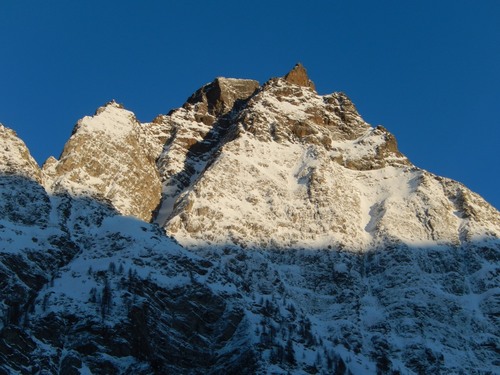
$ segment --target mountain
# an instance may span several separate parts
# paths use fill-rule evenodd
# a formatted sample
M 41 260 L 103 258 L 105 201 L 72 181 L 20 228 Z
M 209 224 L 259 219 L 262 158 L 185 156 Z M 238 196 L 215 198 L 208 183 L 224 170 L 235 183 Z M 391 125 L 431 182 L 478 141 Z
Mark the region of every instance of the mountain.
M 141 124 L 132 113 L 113 101 L 78 122 L 59 159 L 50 157 L 40 169 L 21 140 L 10 130 L 0 125 L 0 295 L 0 374 L 492 374 L 500 372 L 499 341 L 500 212 L 460 183 L 415 167 L 398 149 L 395 137 L 386 128 L 367 125 L 345 93 L 320 96 L 300 63 L 282 78 L 274 78 L 262 85 L 252 80 L 218 78 L 196 91 L 182 107 Z

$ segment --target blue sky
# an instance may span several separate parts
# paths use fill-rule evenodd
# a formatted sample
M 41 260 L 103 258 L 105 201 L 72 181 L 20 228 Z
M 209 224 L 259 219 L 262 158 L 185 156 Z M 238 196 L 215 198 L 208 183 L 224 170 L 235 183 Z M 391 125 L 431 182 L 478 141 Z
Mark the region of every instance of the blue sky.
M 382 124 L 396 136 L 401 150 L 415 164 L 434 173 L 460 181 L 500 208 L 500 159 L 498 150 L 500 133 L 500 0 L 383 1 L 259 1 L 248 2 L 226 1 L 135 1 L 1 0 L 0 5 L 0 122 L 16 131 L 26 143 L 40 164 L 50 155 L 58 156 L 78 119 L 91 113 L 113 98 L 134 112 L 141 121 L 149 121 L 159 114 L 180 106 L 193 91 L 218 76 L 256 79 L 262 83 L 271 77 L 282 76 L 299 60 L 305 65 L 320 94 L 343 91 L 353 100 L 361 114 L 372 125 Z

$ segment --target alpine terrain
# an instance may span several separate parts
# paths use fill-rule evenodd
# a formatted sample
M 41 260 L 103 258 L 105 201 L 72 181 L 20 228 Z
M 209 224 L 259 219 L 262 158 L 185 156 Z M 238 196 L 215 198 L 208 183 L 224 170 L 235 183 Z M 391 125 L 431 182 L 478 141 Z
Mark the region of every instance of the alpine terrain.
M 0 125 L 0 374 L 466 374 L 499 374 L 500 366 L 500 212 L 460 183 L 415 167 L 398 149 L 395 137 L 386 128 L 367 125 L 345 94 L 318 95 L 303 66 L 298 63 L 286 76 L 260 84 L 254 80 L 218 78 L 200 88 L 180 107 L 143 124 L 133 114 L 113 100 L 77 123 L 59 158 L 50 157 L 41 169 L 14 131 Z

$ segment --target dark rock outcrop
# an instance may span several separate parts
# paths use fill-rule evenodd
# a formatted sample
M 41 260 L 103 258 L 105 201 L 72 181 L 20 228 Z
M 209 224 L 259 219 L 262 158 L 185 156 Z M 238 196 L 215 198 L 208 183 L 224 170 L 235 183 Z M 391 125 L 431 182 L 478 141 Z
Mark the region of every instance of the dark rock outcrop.
M 312 89 L 315 92 L 315 86 L 313 82 L 309 78 L 306 70 L 302 64 L 298 62 L 291 71 L 284 76 L 284 78 L 287 82 Z
M 185 106 L 193 105 L 197 105 L 197 112 L 204 112 L 216 118 L 229 112 L 238 100 L 246 100 L 259 88 L 259 82 L 252 80 L 238 79 L 234 79 L 219 77 L 212 82 L 204 86 L 198 90 L 190 97 L 189 97 Z

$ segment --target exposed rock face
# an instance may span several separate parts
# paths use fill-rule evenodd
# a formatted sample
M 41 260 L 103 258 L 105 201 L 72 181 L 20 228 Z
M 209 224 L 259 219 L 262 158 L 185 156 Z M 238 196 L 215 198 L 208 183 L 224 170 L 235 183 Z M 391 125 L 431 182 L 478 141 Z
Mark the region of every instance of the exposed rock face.
M 161 188 L 155 163 L 157 155 L 146 141 L 143 126 L 137 121 L 132 113 L 122 108 L 114 101 L 100 108 L 93 117 L 86 117 L 79 121 L 58 162 L 51 158 L 44 166 L 44 172 L 47 177 L 46 186 L 54 193 L 67 192 L 74 195 L 86 195 L 99 199 L 109 200 L 119 212 L 125 215 L 132 215 L 147 221 L 151 219 L 152 213 L 159 203 Z
M 158 168 L 163 184 L 162 202 L 158 209 L 155 221 L 163 226 L 171 213 L 175 202 L 198 176 L 226 140 L 231 124 L 231 119 L 234 115 L 232 110 L 242 105 L 259 87 L 258 82 L 249 80 L 218 78 L 213 82 L 204 86 L 191 96 L 183 107 L 174 111 L 166 116 L 161 116 L 154 121 L 170 131 L 171 135 L 157 161 Z
M 12 131 L 0 126 L 0 373 L 79 374 L 349 374 L 498 374 L 500 251 L 500 212 L 461 184 L 415 167 L 397 148 L 395 137 L 382 127 L 367 125 L 345 94 L 318 95 L 301 64 L 283 78 L 275 78 L 260 86 L 254 81 L 219 78 L 194 93 L 184 106 L 143 125 L 131 113 L 112 102 L 78 123 L 59 160 L 49 157 L 41 172 L 24 145 Z
M 284 76 L 284 78 L 287 82 L 301 86 L 311 88 L 315 92 L 315 86 L 313 82 L 309 78 L 306 70 L 302 64 L 298 63 L 289 73 Z
M 198 115 L 207 114 L 216 117 L 223 115 L 230 111 L 233 107 L 236 101 L 248 99 L 257 89 L 260 84 L 256 81 L 250 80 L 225 78 L 219 77 L 211 83 L 204 86 L 194 93 L 187 101 L 185 108 L 189 108 L 192 105 L 196 106 Z M 203 122 L 210 122 L 206 119 L 202 119 Z

